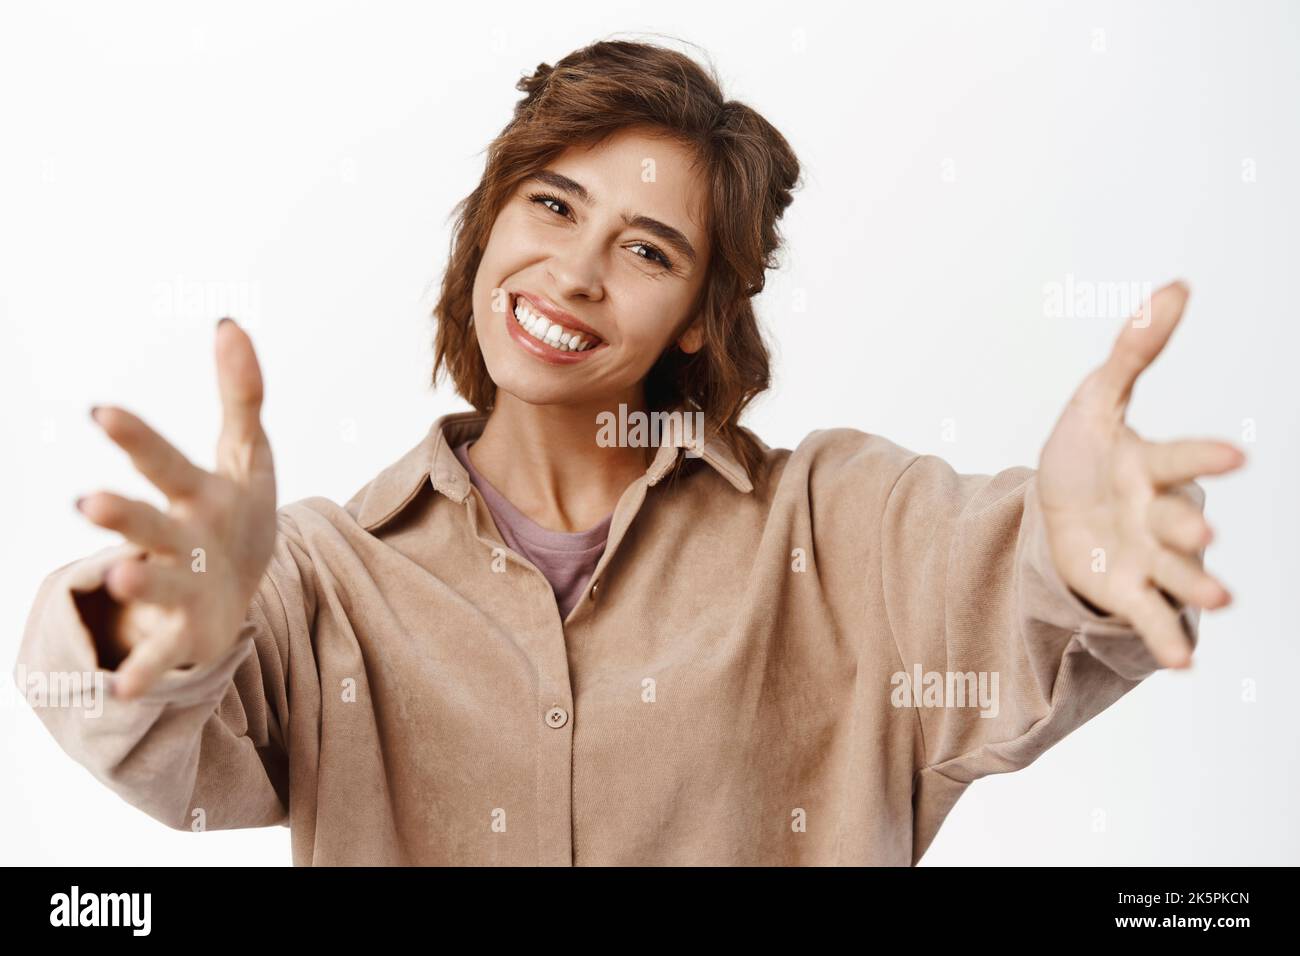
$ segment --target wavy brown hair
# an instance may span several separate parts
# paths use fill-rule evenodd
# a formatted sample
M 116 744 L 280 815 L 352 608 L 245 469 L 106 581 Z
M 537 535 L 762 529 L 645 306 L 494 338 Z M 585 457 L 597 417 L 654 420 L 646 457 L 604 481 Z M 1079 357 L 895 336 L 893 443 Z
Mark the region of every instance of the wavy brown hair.
M 685 54 L 654 44 L 606 40 L 578 49 L 551 66 L 544 62 L 515 85 L 525 96 L 514 107 L 513 117 L 488 147 L 486 166 L 480 184 L 454 208 L 450 258 L 434 313 L 437 321 L 433 383 L 449 372 L 458 393 L 483 413 L 493 408 L 496 388 L 485 365 L 472 324 L 474 279 L 495 218 L 521 181 L 573 145 L 595 145 L 627 126 L 653 127 L 692 148 L 708 180 L 710 262 L 696 310 L 703 333 L 703 346 L 692 355 L 671 344 L 650 370 L 644 386 L 648 408 L 665 411 L 680 406 L 703 412 L 710 436 L 720 438 L 752 476 L 762 451 L 752 435 L 738 424 L 742 411 L 770 382 L 769 356 L 750 300 L 764 288 L 766 270 L 777 267 L 776 253 L 782 240 L 777 224 L 800 182 L 800 164 L 785 138 L 753 108 L 723 96 L 715 67 L 704 68 Z

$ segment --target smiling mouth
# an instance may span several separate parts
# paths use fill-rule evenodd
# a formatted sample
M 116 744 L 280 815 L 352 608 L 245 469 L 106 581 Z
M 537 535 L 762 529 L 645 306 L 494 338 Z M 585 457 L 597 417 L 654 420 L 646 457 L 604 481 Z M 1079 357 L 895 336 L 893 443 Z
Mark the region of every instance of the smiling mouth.
M 534 339 L 561 352 L 587 352 L 603 344 L 603 340 L 587 332 L 577 331 L 552 322 L 532 309 L 522 297 L 515 296 L 513 314 L 516 322 L 522 330 Z

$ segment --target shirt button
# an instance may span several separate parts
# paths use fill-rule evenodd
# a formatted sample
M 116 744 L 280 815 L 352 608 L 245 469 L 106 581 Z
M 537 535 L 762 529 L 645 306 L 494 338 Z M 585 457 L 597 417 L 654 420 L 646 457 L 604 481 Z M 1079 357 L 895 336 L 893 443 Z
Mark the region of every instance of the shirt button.
M 546 717 L 546 721 L 550 727 L 558 729 L 566 724 L 568 719 L 568 714 L 565 709 L 558 707 L 552 707 L 547 712 Z

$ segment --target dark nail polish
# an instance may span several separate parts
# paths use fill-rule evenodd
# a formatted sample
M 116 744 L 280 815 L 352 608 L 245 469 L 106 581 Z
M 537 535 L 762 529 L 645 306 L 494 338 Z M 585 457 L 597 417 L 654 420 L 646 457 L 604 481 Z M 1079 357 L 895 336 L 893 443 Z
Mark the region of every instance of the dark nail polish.
M 90 416 L 98 425 L 99 421 L 98 414 L 102 406 L 92 405 L 89 411 Z
M 79 496 L 75 499 L 74 503 L 76 508 L 84 513 L 84 509 L 83 504 L 85 500 L 85 496 Z

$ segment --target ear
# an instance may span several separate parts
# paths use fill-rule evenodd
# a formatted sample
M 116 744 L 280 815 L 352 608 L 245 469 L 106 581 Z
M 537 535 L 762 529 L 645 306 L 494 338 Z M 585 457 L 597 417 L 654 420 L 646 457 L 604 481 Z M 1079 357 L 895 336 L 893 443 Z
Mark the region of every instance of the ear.
M 692 354 L 700 350 L 703 345 L 703 335 L 702 324 L 698 321 L 694 321 L 687 329 L 678 340 L 678 347 L 687 354 Z

